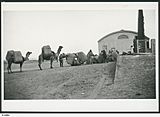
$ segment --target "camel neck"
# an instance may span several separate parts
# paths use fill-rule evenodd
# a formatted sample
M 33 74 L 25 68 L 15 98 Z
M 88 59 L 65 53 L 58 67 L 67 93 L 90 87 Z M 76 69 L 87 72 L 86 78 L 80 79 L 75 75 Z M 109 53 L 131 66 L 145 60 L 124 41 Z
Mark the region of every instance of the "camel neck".
M 61 49 L 60 47 L 57 51 L 58 56 L 59 55 L 61 51 Z
M 24 59 L 24 61 L 29 60 L 29 55 L 27 53 L 26 56 Z
M 27 61 L 28 59 L 28 57 L 24 57 L 24 59 L 22 60 Z

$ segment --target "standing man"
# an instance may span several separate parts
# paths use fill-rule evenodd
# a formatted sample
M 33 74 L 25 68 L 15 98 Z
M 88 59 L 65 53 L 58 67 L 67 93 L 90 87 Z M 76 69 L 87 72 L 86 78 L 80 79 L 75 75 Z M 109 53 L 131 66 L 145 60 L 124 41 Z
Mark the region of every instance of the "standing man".
M 134 52 L 134 48 L 132 44 L 130 48 L 131 54 L 135 53 Z
M 62 53 L 62 55 L 61 53 L 59 57 L 60 67 L 63 67 L 63 58 L 65 58 L 66 57 L 64 53 Z

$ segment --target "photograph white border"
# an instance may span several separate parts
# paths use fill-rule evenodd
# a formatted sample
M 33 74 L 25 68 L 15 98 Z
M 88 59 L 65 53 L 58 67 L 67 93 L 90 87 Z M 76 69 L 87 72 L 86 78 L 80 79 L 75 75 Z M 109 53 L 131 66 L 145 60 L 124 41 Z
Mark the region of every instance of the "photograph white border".
M 150 3 L 144 2 L 133 2 L 135 3 L 127 2 L 128 3 L 118 2 L 114 3 L 110 2 L 94 2 L 82 3 L 84 2 L 78 3 L 61 3 L 57 2 L 53 3 L 40 3 L 42 2 L 36 3 L 8 3 L 2 2 L 1 13 L 2 18 L 1 23 L 2 28 L 1 33 L 2 34 L 1 39 L 2 44 L 1 55 L 4 56 L 3 53 L 3 38 L 4 40 L 3 33 L 3 11 L 9 11 L 30 10 L 98 10 L 119 9 L 125 9 L 123 10 L 132 9 L 155 9 L 156 11 L 156 99 L 104 99 L 88 100 L 90 99 L 84 100 L 73 100 L 75 99 L 69 100 L 4 100 L 4 76 L 3 72 L 4 68 L 3 64 L 3 60 L 1 58 L 1 68 L 2 72 L 1 77 L 2 107 L 2 111 L 17 111 L 22 112 L 20 111 L 27 112 L 155 112 L 159 111 L 159 88 L 158 90 L 159 84 L 159 76 L 158 72 L 159 68 L 158 64 L 158 57 L 159 59 L 158 50 L 159 45 L 158 42 L 158 2 L 148 2 Z M 52 5 L 56 5 L 58 7 L 51 7 Z M 106 7 L 108 5 L 111 7 Z

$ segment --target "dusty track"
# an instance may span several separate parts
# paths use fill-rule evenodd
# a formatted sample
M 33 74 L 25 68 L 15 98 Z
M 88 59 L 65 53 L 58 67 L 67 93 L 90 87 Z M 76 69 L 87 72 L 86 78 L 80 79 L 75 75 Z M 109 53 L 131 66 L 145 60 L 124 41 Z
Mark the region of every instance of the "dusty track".
M 96 95 L 100 92 L 102 85 L 110 79 L 113 79 L 109 82 L 112 84 L 114 79 L 115 68 L 115 64 L 114 62 L 110 63 L 100 64 L 89 65 L 75 66 L 68 66 L 65 63 L 65 67 L 59 67 L 58 63 L 54 63 L 55 67 L 52 69 L 46 68 L 49 67 L 49 62 L 43 63 L 43 69 L 42 71 L 38 70 L 36 63 L 26 63 L 23 67 L 24 72 L 19 72 L 18 67 L 13 66 L 14 70 L 14 74 L 9 74 L 5 72 L 4 76 L 5 80 L 5 99 L 93 99 L 100 98 Z

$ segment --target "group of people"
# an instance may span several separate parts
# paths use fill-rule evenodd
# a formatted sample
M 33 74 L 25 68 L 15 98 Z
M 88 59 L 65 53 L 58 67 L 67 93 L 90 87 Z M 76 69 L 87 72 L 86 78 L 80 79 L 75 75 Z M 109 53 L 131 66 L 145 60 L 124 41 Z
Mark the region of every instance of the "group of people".
M 108 52 L 108 53 L 104 50 L 101 51 L 99 55 L 95 54 L 93 54 L 92 50 L 89 50 L 88 54 L 87 52 L 87 57 L 86 64 L 89 64 L 102 63 L 114 61 L 117 61 L 117 56 L 119 53 L 119 51 L 114 48 L 111 48 Z M 63 52 L 62 55 L 61 53 L 59 57 L 60 67 L 63 67 L 63 60 L 66 56 Z M 127 53 L 125 54 L 133 54 L 134 52 L 134 48 L 131 44 L 130 49 L 131 50 Z M 124 54 L 123 52 L 122 55 Z
M 93 54 L 92 50 L 89 50 L 89 51 L 86 57 L 87 58 L 85 63 L 88 64 L 103 63 L 107 62 L 116 61 L 117 59 L 117 55 L 120 53 L 118 51 L 112 48 L 113 49 L 109 50 L 108 55 L 105 50 L 102 50 L 99 55 L 95 54 Z M 64 53 L 60 54 L 59 58 L 60 66 L 61 67 L 63 67 L 63 64 L 64 60 L 62 59 L 66 58 L 66 56 Z M 78 58 L 75 57 L 76 60 L 75 61 L 79 58 L 77 57 Z
M 104 63 L 108 62 L 115 61 L 117 60 L 117 56 L 119 53 L 117 49 L 116 51 L 113 47 L 110 51 L 109 49 L 108 55 L 105 50 L 102 50 L 99 55 L 95 54 L 93 54 L 92 50 L 89 50 L 88 54 L 87 55 L 86 65 L 87 64 L 91 64 L 100 63 Z M 60 67 L 63 67 L 64 59 L 65 57 L 66 59 L 66 56 L 63 52 L 62 55 L 61 53 L 59 57 Z

